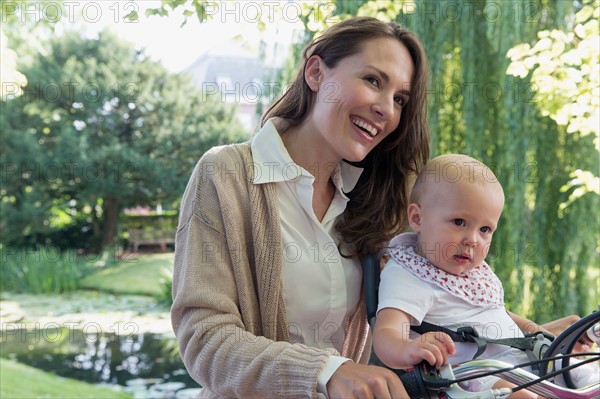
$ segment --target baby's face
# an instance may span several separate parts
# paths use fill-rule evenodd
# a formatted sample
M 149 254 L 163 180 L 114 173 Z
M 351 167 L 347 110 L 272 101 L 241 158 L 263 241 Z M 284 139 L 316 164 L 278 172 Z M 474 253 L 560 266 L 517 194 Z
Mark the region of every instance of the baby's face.
M 421 199 L 419 204 L 412 204 L 409 208 L 409 217 L 412 227 L 418 234 L 419 238 L 417 252 L 439 268 L 449 273 L 458 275 L 474 267 L 482 264 L 489 250 L 493 234 L 497 227 L 504 203 L 503 195 L 498 195 L 498 191 L 486 184 L 463 183 L 451 183 L 447 182 L 434 190 L 428 190 Z

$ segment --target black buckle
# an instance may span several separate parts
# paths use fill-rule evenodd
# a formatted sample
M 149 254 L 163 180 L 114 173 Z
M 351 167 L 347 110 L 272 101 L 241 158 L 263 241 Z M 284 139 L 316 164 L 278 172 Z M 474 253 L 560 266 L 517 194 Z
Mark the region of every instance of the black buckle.
M 479 337 L 479 336 L 475 329 L 471 326 L 467 326 L 465 327 L 461 327 L 457 329 L 456 333 L 461 337 L 463 343 L 464 342 L 474 342 L 473 336 L 474 337 Z
M 524 336 L 528 338 L 530 337 L 534 337 L 534 338 L 538 337 L 539 334 L 543 335 L 543 337 L 547 339 L 551 342 L 553 342 L 555 338 L 555 336 L 549 333 L 542 331 L 532 333 L 524 334 Z

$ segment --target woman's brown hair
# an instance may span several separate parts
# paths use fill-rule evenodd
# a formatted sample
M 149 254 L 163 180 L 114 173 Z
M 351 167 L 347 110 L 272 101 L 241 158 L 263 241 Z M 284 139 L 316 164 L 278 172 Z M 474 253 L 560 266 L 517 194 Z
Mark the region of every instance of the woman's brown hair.
M 297 126 L 305 120 L 315 102 L 315 94 L 305 81 L 304 70 L 308 59 L 313 55 L 319 55 L 327 67 L 334 68 L 342 59 L 360 52 L 367 41 L 383 37 L 393 38 L 401 42 L 410 53 L 414 66 L 409 101 L 403 108 L 399 126 L 368 154 L 363 161 L 355 164 L 365 169 L 356 186 L 348 195 L 349 201 L 342 220 L 336 226 L 344 241 L 353 245 L 356 256 L 379 252 L 391 238 L 407 228 L 406 210 L 411 179 L 418 173 L 429 157 L 429 133 L 426 116 L 429 73 L 426 55 L 420 40 L 414 33 L 396 23 L 386 23 L 370 17 L 356 17 L 341 22 L 331 27 L 307 46 L 303 53 L 303 64 L 288 90 L 264 114 L 261 121 L 262 126 L 269 118 L 276 117 L 284 118 L 291 126 Z

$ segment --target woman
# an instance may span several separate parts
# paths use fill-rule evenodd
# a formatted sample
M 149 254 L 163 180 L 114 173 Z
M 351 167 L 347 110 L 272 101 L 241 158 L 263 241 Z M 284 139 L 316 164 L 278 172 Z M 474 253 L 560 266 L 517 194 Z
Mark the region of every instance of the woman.
M 426 57 L 419 39 L 407 29 L 370 18 L 351 18 L 332 27 L 305 48 L 303 65 L 289 90 L 264 115 L 261 129 L 249 143 L 213 148 L 202 157 L 191 178 L 183 198 L 176 242 L 172 320 L 185 364 L 191 376 L 204 387 L 202 397 L 407 397 L 405 390 L 392 371 L 366 364 L 370 353 L 370 339 L 361 291 L 361 255 L 378 252 L 392 237 L 405 229 L 409 177 L 418 172 L 428 158 L 429 138 L 425 112 L 428 75 Z

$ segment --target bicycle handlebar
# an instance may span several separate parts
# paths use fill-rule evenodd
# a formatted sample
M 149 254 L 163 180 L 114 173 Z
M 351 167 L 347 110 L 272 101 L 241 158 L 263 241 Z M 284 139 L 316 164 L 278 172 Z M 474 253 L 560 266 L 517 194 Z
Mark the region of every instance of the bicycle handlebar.
M 480 360 L 473 360 L 454 366 L 445 365 L 438 370 L 427 364 L 422 363 L 410 371 L 399 376 L 410 398 L 415 399 L 436 399 L 443 395 L 449 399 L 489 399 L 504 398 L 513 392 L 510 388 L 494 389 L 478 392 L 470 392 L 463 389 L 454 381 L 458 379 L 476 378 L 483 373 L 492 372 L 497 376 L 516 385 L 526 384 L 538 380 L 539 376 L 505 362 L 493 359 L 484 359 Z M 542 380 L 527 388 L 529 390 L 548 399 L 589 399 L 600 398 L 600 382 L 582 389 L 574 389 L 560 386 L 546 380 Z
M 532 381 L 539 379 L 539 376 L 520 368 L 512 368 L 510 364 L 501 361 L 490 359 L 485 360 L 478 360 L 457 366 L 452 370 L 457 377 L 465 377 L 469 375 L 481 374 L 481 372 L 504 369 L 509 369 L 496 374 L 501 378 L 517 385 L 525 384 Z M 563 387 L 546 380 L 542 380 L 526 389 L 548 399 L 552 398 L 563 399 L 588 399 L 600 397 L 600 382 L 585 388 L 577 389 Z
M 582 389 L 576 389 L 570 375 L 570 370 L 578 366 L 569 364 L 572 356 L 577 356 L 585 354 L 570 354 L 580 337 L 585 334 L 597 344 L 600 340 L 600 311 L 591 314 L 579 320 L 557 337 L 539 360 L 526 364 L 515 366 L 508 363 L 493 359 L 472 360 L 455 366 L 447 365 L 438 370 L 424 362 L 415 367 L 412 371 L 404 373 L 400 370 L 396 371 L 403 383 L 411 399 L 436 399 L 443 396 L 449 399 L 489 399 L 504 398 L 517 390 L 526 388 L 530 391 L 549 399 L 600 399 L 600 378 L 597 383 Z M 513 389 L 488 390 L 483 392 L 470 392 L 462 389 L 457 382 L 483 377 L 484 374 L 497 376 L 516 385 Z M 535 363 L 539 363 L 541 377 L 519 367 L 530 365 Z M 547 379 L 561 373 L 568 387 L 559 386 Z M 595 352 L 584 355 L 592 355 L 591 359 L 580 362 L 579 364 L 600 360 L 600 354 Z M 554 367 L 555 371 L 549 370 Z

